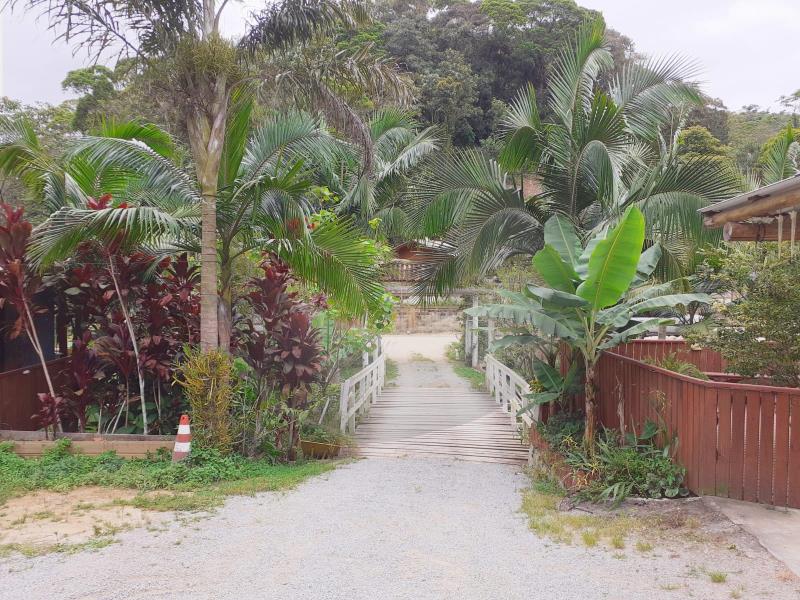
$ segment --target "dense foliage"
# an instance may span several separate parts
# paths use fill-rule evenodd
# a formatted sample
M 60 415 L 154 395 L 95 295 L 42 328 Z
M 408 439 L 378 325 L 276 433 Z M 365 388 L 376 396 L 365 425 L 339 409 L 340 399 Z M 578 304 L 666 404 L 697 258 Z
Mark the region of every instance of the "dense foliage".
M 672 498 L 688 495 L 688 491 L 684 486 L 685 468 L 675 463 L 672 454 L 674 447 L 670 442 L 657 442 L 656 437 L 660 432 L 655 423 L 647 422 L 640 434 L 627 434 L 623 441 L 617 432 L 606 430 L 601 434 L 595 451 L 589 455 L 579 448 L 566 449 L 566 460 L 568 464 L 585 475 L 586 485 L 580 491 L 580 496 L 596 501 L 620 502 L 629 496 L 656 498 Z
M 693 363 L 680 359 L 677 353 L 670 353 L 659 359 L 647 357 L 642 359 L 643 362 L 680 374 L 703 380 L 709 380 L 709 378 L 698 366 Z
M 672 498 L 689 494 L 684 485 L 685 469 L 673 461 L 678 440 L 669 439 L 668 432 L 654 422 L 647 421 L 640 432 L 627 433 L 624 437 L 617 431 L 605 429 L 599 434 L 596 448 L 590 454 L 581 443 L 584 429 L 584 420 L 568 412 L 558 412 L 537 425 L 538 433 L 573 473 L 573 481 L 579 482 L 578 497 L 596 501 L 618 503 L 630 496 L 657 498 L 665 497 Z
M 417 225 L 424 235 L 443 239 L 444 243 L 434 250 L 425 272 L 424 291 L 440 294 L 466 278 L 486 275 L 514 255 L 533 256 L 542 245 L 543 223 L 554 214 L 564 215 L 586 236 L 614 225 L 629 206 L 636 206 L 645 215 L 647 245 L 660 244 L 662 253 L 658 267 L 660 276 L 670 278 L 692 273 L 699 248 L 720 244 L 720 232 L 704 229 L 695 211 L 704 205 L 731 196 L 742 183 L 729 162 L 707 154 L 681 155 L 677 139 L 683 114 L 702 100 L 697 87 L 691 82 L 695 67 L 689 62 L 676 57 L 628 62 L 610 81 L 605 80 L 617 67 L 602 20 L 585 22 L 563 47 L 552 69 L 548 94 L 541 101 L 533 86 L 522 87 L 503 119 L 504 134 L 498 161 L 472 150 L 437 157 L 433 167 L 423 173 L 411 195 Z
M 731 302 L 715 305 L 716 310 L 710 318 L 695 327 L 690 337 L 693 341 L 701 343 L 720 352 L 727 363 L 727 370 L 748 377 L 762 377 L 779 386 L 800 387 L 800 317 L 797 311 L 800 295 L 796 284 L 800 275 L 800 263 L 795 259 L 778 259 L 773 247 L 760 248 L 746 247 L 729 249 L 707 257 L 702 275 L 730 298 Z
M 313 306 L 302 302 L 297 292 L 291 290 L 292 279 L 287 265 L 272 256 L 261 265 L 263 276 L 251 281 L 251 290 L 242 300 L 242 314 L 236 322 L 237 338 L 243 349 L 242 356 L 252 371 L 254 381 L 250 401 L 252 405 L 243 430 L 243 444 L 249 454 L 256 451 L 266 442 L 273 444 L 273 449 L 290 460 L 294 460 L 302 423 L 310 407 L 311 384 L 319 380 L 322 369 L 322 350 L 319 333 L 312 325 L 313 312 L 324 305 L 324 298 L 313 298 Z
M 658 245 L 642 250 L 645 234 L 644 216 L 634 205 L 620 219 L 616 227 L 599 233 L 583 243 L 571 223 L 563 217 L 552 217 L 545 225 L 545 246 L 533 258 L 534 267 L 548 286 L 528 285 L 523 293 L 503 292 L 509 303 L 470 308 L 466 313 L 532 324 L 538 332 L 538 337 L 526 334 L 509 336 L 501 343 L 541 344 L 540 336 L 551 336 L 566 342 L 582 360 L 586 425 L 584 445 L 590 452 L 595 443 L 595 383 L 597 363 L 603 350 L 611 348 L 666 321 L 656 317 L 636 321 L 634 317 L 662 309 L 697 302 L 711 302 L 707 294 L 675 294 L 669 285 L 655 286 L 640 294 L 630 295 L 631 288 L 648 280 L 655 269 L 661 253 Z M 581 379 L 579 360 L 573 360 L 569 370 L 563 377 L 553 365 L 537 359 L 533 366 L 541 389 L 530 395 L 531 404 L 541 404 L 554 401 L 569 393 Z

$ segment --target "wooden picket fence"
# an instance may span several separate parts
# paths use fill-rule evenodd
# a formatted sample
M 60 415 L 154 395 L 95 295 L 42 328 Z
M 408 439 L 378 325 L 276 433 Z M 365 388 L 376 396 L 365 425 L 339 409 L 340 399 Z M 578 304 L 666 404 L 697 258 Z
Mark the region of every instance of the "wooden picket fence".
M 676 351 L 685 360 L 691 360 L 703 370 L 720 371 L 725 364 L 712 350 L 692 351 L 680 341 L 643 340 L 621 346 L 603 354 L 598 366 L 597 397 L 599 422 L 610 428 L 620 428 L 620 414 L 624 420 L 623 428 L 640 430 L 648 420 L 658 422 L 660 418 L 671 433 L 678 438 L 677 459 L 687 470 L 686 486 L 695 493 L 719 496 L 773 505 L 800 508 L 800 389 L 701 380 L 679 374 L 643 362 L 637 358 L 662 356 Z
M 640 339 L 623 344 L 613 349 L 614 353 L 640 360 L 647 358 L 659 361 L 669 354 L 676 354 L 678 359 L 693 363 L 702 371 L 708 373 L 723 373 L 727 364 L 719 353 L 711 349 L 705 348 L 693 348 L 680 339 Z

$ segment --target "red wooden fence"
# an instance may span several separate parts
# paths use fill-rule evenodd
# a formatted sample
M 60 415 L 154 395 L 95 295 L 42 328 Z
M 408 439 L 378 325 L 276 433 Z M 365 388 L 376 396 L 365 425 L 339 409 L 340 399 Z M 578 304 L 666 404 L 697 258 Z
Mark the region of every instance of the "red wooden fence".
M 647 358 L 659 360 L 670 354 L 676 354 L 680 360 L 695 364 L 701 371 L 715 373 L 725 372 L 726 363 L 718 352 L 707 348 L 692 349 L 684 340 L 676 339 L 672 340 L 640 339 L 615 347 L 612 352 L 640 360 Z
M 39 411 L 40 405 L 37 395 L 48 390 L 43 371 L 41 365 L 36 365 L 20 369 L 0 373 L 0 429 L 8 429 L 30 431 L 38 429 L 30 417 Z M 67 358 L 62 358 L 48 363 L 50 375 L 58 386 L 59 374 L 66 364 Z
M 624 345 L 603 355 L 598 366 L 598 418 L 605 427 L 619 428 L 619 409 L 621 403 L 626 429 L 640 429 L 647 420 L 656 421 L 660 413 L 670 431 L 678 437 L 677 459 L 687 470 L 687 487 L 694 492 L 781 506 L 800 507 L 800 389 L 699 380 L 644 363 L 632 357 L 657 356 L 677 351 L 704 370 L 721 371 L 723 363 L 712 351 L 690 351 L 679 341 L 643 340 Z

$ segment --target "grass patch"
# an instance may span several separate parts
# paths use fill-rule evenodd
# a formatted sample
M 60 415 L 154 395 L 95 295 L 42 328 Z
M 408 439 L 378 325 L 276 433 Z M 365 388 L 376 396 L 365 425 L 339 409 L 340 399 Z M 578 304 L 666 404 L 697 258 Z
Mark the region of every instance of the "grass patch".
M 636 544 L 636 550 L 642 553 L 646 553 L 653 550 L 653 546 L 651 543 L 644 541 L 638 541 Z
M 583 542 L 586 547 L 594 547 L 598 544 L 599 538 L 597 532 L 593 530 L 582 531 L 581 535 Z
M 522 511 L 527 515 L 530 528 L 539 535 L 550 538 L 556 542 L 570 544 L 577 538 L 587 547 L 594 547 L 602 543 L 616 549 L 624 548 L 626 537 L 644 529 L 648 524 L 642 519 L 622 515 L 606 516 L 598 516 L 574 511 L 568 512 L 559 511 L 558 507 L 564 495 L 555 482 L 546 478 L 534 478 L 531 487 L 523 493 Z
M 167 453 L 145 459 L 124 459 L 111 452 L 95 456 L 71 454 L 69 440 L 59 440 L 58 444 L 38 459 L 24 459 L 11 452 L 12 444 L 0 443 L 0 505 L 12 497 L 39 490 L 66 491 L 83 486 L 98 486 L 141 490 L 140 508 L 151 508 L 161 510 L 196 510 L 219 505 L 225 496 L 291 488 L 307 478 L 334 469 L 336 462 L 302 462 L 291 465 L 276 465 L 264 460 L 250 460 L 236 456 L 222 456 L 213 451 L 194 450 L 191 459 L 173 464 Z M 161 490 L 176 492 L 172 494 L 144 494 Z
M 104 536 L 93 538 L 84 542 L 71 544 L 67 543 L 62 543 L 51 545 L 9 544 L 0 545 L 0 558 L 6 557 L 16 554 L 20 554 L 26 557 L 31 558 L 45 555 L 51 553 L 73 554 L 87 550 L 99 550 L 117 542 L 114 537 Z
M 385 381 L 386 385 L 394 385 L 395 380 L 399 377 L 399 367 L 397 362 L 387 357 L 385 364 Z
M 727 574 L 723 572 L 719 571 L 709 571 L 708 574 L 710 581 L 714 583 L 725 583 L 727 580 Z
M 479 390 L 484 389 L 485 380 L 485 376 L 484 372 L 467 366 L 460 363 L 453 363 L 452 366 L 454 372 L 460 377 L 468 381 L 473 389 Z
M 420 353 L 412 353 L 410 357 L 412 362 L 429 362 L 427 363 L 435 362 L 430 358 L 425 356 Z

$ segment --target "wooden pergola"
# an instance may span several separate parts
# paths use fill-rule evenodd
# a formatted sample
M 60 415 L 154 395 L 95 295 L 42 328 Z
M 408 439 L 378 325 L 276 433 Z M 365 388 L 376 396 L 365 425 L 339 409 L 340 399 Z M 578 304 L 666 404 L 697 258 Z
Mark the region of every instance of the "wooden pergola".
M 800 210 L 800 173 L 792 177 L 708 206 L 700 210 L 705 226 L 711 228 L 723 227 L 723 236 L 726 241 L 790 241 L 792 255 L 797 233 L 797 215 Z

